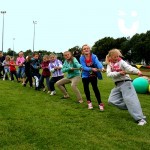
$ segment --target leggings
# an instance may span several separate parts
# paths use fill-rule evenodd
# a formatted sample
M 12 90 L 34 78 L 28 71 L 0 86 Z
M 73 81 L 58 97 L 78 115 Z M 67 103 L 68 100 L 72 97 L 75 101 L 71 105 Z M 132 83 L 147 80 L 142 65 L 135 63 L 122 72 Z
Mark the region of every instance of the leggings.
M 99 105 L 101 102 L 101 97 L 100 92 L 97 85 L 97 77 L 90 77 L 88 78 L 82 78 L 83 88 L 84 86 L 84 92 L 86 96 L 87 101 L 91 101 L 91 99 L 89 87 L 89 83 L 91 83 L 95 96 L 98 102 Z

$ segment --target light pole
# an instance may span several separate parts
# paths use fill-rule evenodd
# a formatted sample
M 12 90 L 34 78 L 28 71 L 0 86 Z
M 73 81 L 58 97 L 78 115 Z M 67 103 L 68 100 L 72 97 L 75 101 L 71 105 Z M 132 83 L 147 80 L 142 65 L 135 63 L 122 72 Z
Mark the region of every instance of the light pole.
M 5 15 L 6 11 L 1 11 L 1 12 L 3 15 L 3 20 L 2 33 L 2 53 L 3 51 L 3 46 L 4 34 L 4 13 Z
M 13 38 L 13 57 L 15 52 L 14 47 L 14 42 L 15 38 Z
M 35 37 L 35 26 L 37 23 L 37 21 L 33 21 L 34 26 L 33 39 L 33 52 L 34 54 L 34 49 Z

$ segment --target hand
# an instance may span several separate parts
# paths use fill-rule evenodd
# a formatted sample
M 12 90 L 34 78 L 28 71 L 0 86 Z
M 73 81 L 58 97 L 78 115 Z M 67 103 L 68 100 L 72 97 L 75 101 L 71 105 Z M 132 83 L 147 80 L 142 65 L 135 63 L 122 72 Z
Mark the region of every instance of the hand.
M 97 72 L 99 70 L 96 68 L 92 68 L 92 70 L 93 72 Z
M 75 68 L 70 68 L 70 71 L 73 71 L 74 69 Z
M 101 71 L 103 72 L 106 72 L 106 69 L 104 68 L 103 67 Z
M 138 73 L 138 76 L 143 76 L 142 72 L 140 70 Z
M 124 71 L 120 71 L 120 73 L 121 75 L 125 75 L 127 73 Z
M 84 68 L 80 68 L 80 71 L 84 70 L 82 69 Z
M 57 66 L 53 68 L 56 70 L 58 70 L 61 69 Z

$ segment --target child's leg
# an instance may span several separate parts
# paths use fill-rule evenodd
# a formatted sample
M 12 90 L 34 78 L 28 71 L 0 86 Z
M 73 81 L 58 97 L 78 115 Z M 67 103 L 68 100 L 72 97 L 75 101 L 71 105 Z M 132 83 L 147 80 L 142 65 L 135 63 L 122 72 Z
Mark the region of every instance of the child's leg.
M 29 78 L 30 77 L 26 76 L 25 84 L 27 84 L 29 80 Z
M 39 88 L 44 88 L 44 76 L 42 74 L 41 77 L 39 79 Z
M 18 80 L 17 72 L 15 70 L 14 74 L 16 78 L 17 82 Z
M 54 85 L 56 82 L 55 82 L 57 77 L 52 77 L 49 82 L 49 86 L 51 91 L 54 91 L 55 90 Z
M 61 90 L 64 95 L 68 95 L 68 92 L 67 94 L 66 90 L 63 85 L 70 83 L 71 83 L 70 79 L 64 78 L 56 82 L 56 86 Z
M 129 81 L 127 82 L 126 82 L 120 87 L 121 89 L 124 101 L 125 102 L 129 112 L 133 118 L 137 121 L 143 119 L 147 118 L 143 115 L 143 114 L 141 106 L 136 92 L 132 84 L 133 83 Z
M 4 71 L 3 80 L 7 79 L 6 78 L 7 71 L 6 73 L 5 69 L 4 67 Z
M 82 97 L 80 92 L 78 88 L 77 89 L 77 84 L 80 82 L 81 78 L 80 76 L 75 76 L 77 77 L 71 78 L 71 86 L 73 90 L 73 93 L 74 91 L 77 97 L 78 102 L 80 100 L 82 100 Z
M 58 80 L 59 80 L 65 77 L 63 76 L 59 76 L 57 77 L 56 78 L 55 84 Z M 67 93 L 67 90 L 65 86 L 65 85 L 62 86 L 65 88 L 65 89 Z M 55 87 L 54 86 L 54 88 L 55 88 Z
M 87 101 L 90 101 L 91 102 L 90 92 L 89 87 L 89 81 L 90 83 L 89 78 L 82 78 L 83 88 L 84 86 L 84 91 Z
M 17 75 L 20 82 L 21 74 L 20 76 L 21 72 L 21 68 L 19 67 L 18 66 Z
M 121 109 L 127 109 L 125 102 L 123 100 L 122 95 L 120 91 L 120 87 L 116 87 L 112 89 L 110 95 L 109 96 L 108 103 L 111 104 L 112 104 Z
M 93 90 L 95 94 L 95 96 L 97 99 L 99 105 L 101 104 L 99 103 L 103 103 L 101 101 L 101 97 L 100 92 L 97 85 L 97 77 L 92 77 L 94 78 L 90 78 L 90 81 L 92 85 Z
M 46 83 L 48 90 L 49 91 L 50 91 L 49 78 L 50 77 L 46 77 Z
M 28 78 L 30 86 L 30 87 L 34 86 L 32 84 L 32 76 L 30 75 L 29 74 Z
M 34 76 L 35 82 L 35 87 L 38 88 L 39 86 L 39 78 L 36 76 Z
M 14 79 L 13 75 L 13 71 L 10 71 L 10 76 L 12 82 Z

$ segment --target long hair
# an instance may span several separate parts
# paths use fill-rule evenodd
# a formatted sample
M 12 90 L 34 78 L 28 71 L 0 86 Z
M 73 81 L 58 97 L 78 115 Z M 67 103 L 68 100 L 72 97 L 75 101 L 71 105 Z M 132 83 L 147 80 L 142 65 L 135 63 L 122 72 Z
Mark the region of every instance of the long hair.
M 111 50 L 110 50 L 106 56 L 105 60 L 106 64 L 109 64 L 110 62 L 111 57 L 115 54 L 117 54 L 121 57 L 123 57 L 122 53 L 121 52 L 119 49 L 113 49 Z

